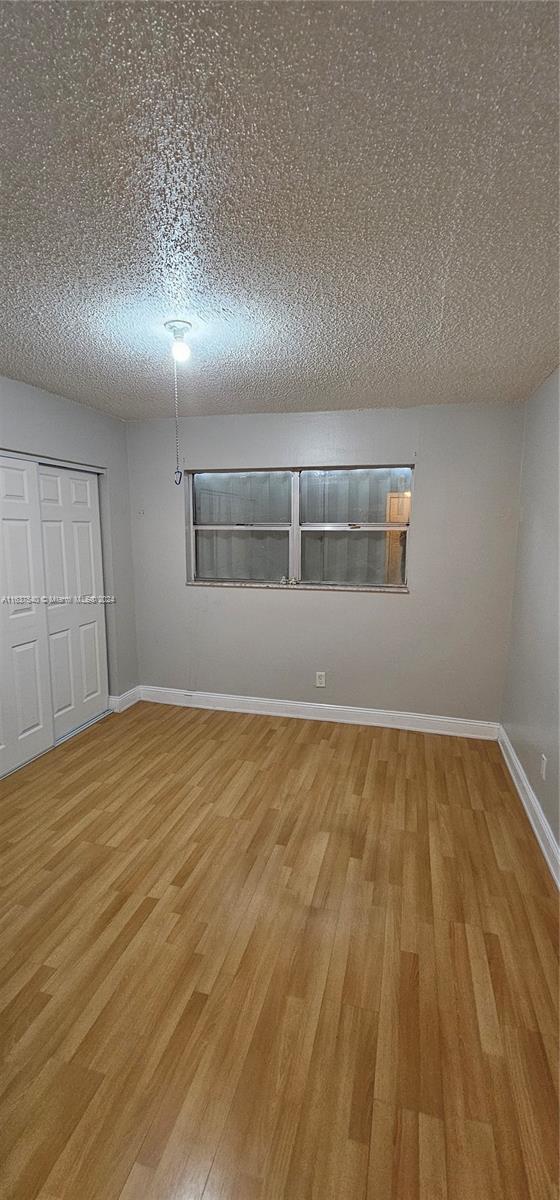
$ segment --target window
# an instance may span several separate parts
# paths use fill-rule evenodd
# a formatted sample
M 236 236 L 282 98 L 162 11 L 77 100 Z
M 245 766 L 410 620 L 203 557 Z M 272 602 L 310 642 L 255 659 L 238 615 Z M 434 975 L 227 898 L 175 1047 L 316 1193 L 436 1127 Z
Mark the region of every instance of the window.
M 365 468 L 195 472 L 188 477 L 189 582 L 198 583 L 293 585 L 313 587 L 406 590 L 407 539 L 410 519 L 413 468 L 409 466 Z

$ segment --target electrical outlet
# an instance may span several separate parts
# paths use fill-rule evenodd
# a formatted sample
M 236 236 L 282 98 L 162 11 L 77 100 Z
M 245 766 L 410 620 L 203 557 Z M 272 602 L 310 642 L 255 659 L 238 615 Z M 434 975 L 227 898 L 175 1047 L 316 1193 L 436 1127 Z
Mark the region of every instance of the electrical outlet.
M 316 674 L 316 680 L 315 687 L 326 687 L 326 673 L 323 671 L 317 671 Z
M 543 781 L 546 780 L 547 757 L 543 754 L 541 754 L 540 763 L 540 774 Z

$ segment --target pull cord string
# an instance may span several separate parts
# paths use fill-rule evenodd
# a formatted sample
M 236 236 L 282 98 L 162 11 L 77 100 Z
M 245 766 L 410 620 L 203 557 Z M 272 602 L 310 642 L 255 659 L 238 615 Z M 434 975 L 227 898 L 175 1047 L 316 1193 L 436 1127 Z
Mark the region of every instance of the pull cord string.
M 175 482 L 178 486 L 181 482 L 182 476 L 182 471 L 180 465 L 179 440 L 179 420 L 178 397 L 178 383 L 177 362 L 173 358 L 174 378 L 174 395 L 175 417 L 176 462 Z

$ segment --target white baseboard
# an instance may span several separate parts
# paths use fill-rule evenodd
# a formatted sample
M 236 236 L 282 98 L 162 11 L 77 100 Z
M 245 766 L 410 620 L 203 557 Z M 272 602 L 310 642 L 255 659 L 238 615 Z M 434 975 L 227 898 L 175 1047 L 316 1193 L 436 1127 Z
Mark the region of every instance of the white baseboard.
M 136 703 L 142 698 L 140 694 L 141 690 L 139 687 L 135 687 L 118 696 L 109 696 L 109 707 L 111 711 L 119 713 L 124 711 Z
M 142 700 L 171 705 L 313 720 L 349 723 L 493 740 L 497 739 L 499 727 L 497 723 L 431 715 L 310 702 L 181 690 L 144 685 L 138 689 Z
M 531 785 L 520 760 L 504 728 L 500 726 L 498 740 L 505 762 L 539 844 L 552 876 L 559 888 L 560 886 L 560 850 L 548 821 L 543 812 L 537 796 Z

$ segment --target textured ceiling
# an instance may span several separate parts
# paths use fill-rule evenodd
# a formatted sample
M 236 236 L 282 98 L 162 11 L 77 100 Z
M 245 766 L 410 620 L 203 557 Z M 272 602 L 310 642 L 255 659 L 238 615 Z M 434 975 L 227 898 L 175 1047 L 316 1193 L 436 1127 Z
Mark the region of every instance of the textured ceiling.
M 350 408 L 421 403 L 518 400 L 525 397 L 557 365 L 557 165 L 557 5 L 545 3 L 280 3 L 8 3 L 2 6 L 3 80 L 4 276 L 2 373 L 126 417 L 171 413 L 171 362 L 164 320 L 177 316 L 193 321 L 191 362 L 180 370 L 181 411 L 187 413 Z

